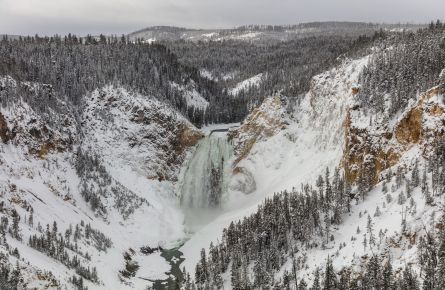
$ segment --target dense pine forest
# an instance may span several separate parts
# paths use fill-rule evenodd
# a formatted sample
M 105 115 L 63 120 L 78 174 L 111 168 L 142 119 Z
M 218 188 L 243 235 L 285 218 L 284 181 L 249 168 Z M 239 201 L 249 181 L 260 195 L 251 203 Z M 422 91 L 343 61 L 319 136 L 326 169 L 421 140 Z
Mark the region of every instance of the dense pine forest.
M 245 101 L 241 98 L 235 98 L 224 93 L 220 87 L 212 81 L 201 77 L 195 68 L 181 64 L 175 55 L 163 45 L 157 44 L 146 44 L 139 42 L 132 43 L 125 38 L 107 38 L 103 35 L 97 39 L 93 37 L 80 38 L 72 35 L 62 37 L 22 37 L 10 40 L 5 36 L 0 43 L 0 75 L 8 75 L 17 81 L 36 82 L 51 86 L 41 88 L 37 98 L 25 98 L 32 106 L 44 110 L 56 104 L 51 97 L 69 101 L 75 105 L 81 105 L 83 97 L 88 93 L 98 88 L 108 85 L 122 86 L 139 93 L 155 97 L 171 104 L 190 119 L 194 123 L 199 126 L 205 123 L 214 123 L 239 121 L 247 112 Z M 172 84 L 194 89 L 210 103 L 209 108 L 194 107 L 186 102 L 182 91 Z M 30 95 L 28 88 L 22 85 L 15 94 L 23 96 Z M 2 99 L 4 107 L 9 101 L 6 97 Z M 14 100 L 14 94 L 7 95 Z
M 431 23 L 428 28 L 421 29 L 416 32 L 409 32 L 395 33 L 376 43 L 375 48 L 377 52 L 373 54 L 369 64 L 366 69 L 362 72 L 360 81 L 362 88 L 359 93 L 359 97 L 364 107 L 374 110 L 379 113 L 386 112 L 387 116 L 391 117 L 401 109 L 405 108 L 411 100 L 427 89 L 444 81 L 445 75 L 439 77 L 441 72 L 445 66 L 445 25 L 438 21 L 435 23 Z
M 224 41 L 194 42 L 178 41 L 165 43 L 179 58 L 183 62 L 189 65 L 201 68 L 212 73 L 212 75 L 227 87 L 232 86 L 238 82 L 258 74 L 264 73 L 265 75 L 258 87 L 253 87 L 240 93 L 240 97 L 248 97 L 253 100 L 251 107 L 259 104 L 265 96 L 279 92 L 287 96 L 300 96 L 309 90 L 311 78 L 315 75 L 331 67 L 339 62 L 342 57 L 356 57 L 366 52 L 364 48 L 368 47 L 375 40 L 384 37 L 384 31 L 378 31 L 370 35 L 348 36 L 341 35 L 313 36 L 289 41 L 265 43 L 251 43 L 242 41 L 230 40 Z
M 57 106 L 57 102 L 48 99 L 52 94 L 56 98 L 69 101 L 76 105 L 81 105 L 83 96 L 96 89 L 109 84 L 126 87 L 139 93 L 149 95 L 168 102 L 189 118 L 195 125 L 236 122 L 242 120 L 250 109 L 261 103 L 265 96 L 279 92 L 289 96 L 299 96 L 308 90 L 313 76 L 334 65 L 340 56 L 352 56 L 363 52 L 363 48 L 384 35 L 381 31 L 371 36 L 314 36 L 301 39 L 267 44 L 248 43 L 243 41 L 205 42 L 172 42 L 147 44 L 140 40 L 131 42 L 125 37 L 87 37 L 81 38 L 74 35 L 47 37 L 29 37 L 9 38 L 5 36 L 0 43 L 0 75 L 8 75 L 18 81 L 34 82 L 50 85 L 39 89 L 38 98 L 32 96 L 35 92 L 30 93 L 28 87 L 21 85 L 15 94 L 30 97 L 25 99 L 34 107 L 43 109 Z M 258 73 L 265 73 L 265 77 L 259 86 L 235 96 L 228 94 L 226 87 Z M 187 104 L 183 91 L 171 83 L 187 88 L 194 89 L 209 103 L 208 107 L 195 107 L 191 104 Z M 235 73 L 235 78 L 220 82 L 200 76 L 199 69 L 206 69 L 219 76 Z M 1 98 L 4 105 L 8 102 L 7 98 Z

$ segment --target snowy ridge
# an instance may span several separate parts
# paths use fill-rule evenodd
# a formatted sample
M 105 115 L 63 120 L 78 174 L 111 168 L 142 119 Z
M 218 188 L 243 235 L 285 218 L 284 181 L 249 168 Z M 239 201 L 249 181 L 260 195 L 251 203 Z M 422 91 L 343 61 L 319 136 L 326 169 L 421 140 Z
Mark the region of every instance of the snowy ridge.
M 251 87 L 258 87 L 263 79 L 263 74 L 261 73 L 257 75 L 256 75 L 241 82 L 237 84 L 236 85 L 235 87 L 229 90 L 229 94 L 233 95 L 237 95 L 241 92 L 247 90 Z
M 16 247 L 20 255 L 19 265 L 27 287 L 54 289 L 76 289 L 69 280 L 74 276 L 79 277 L 77 268 L 66 266 L 66 262 L 34 248 L 29 241 L 32 235 L 41 236 L 48 224 L 51 231 L 55 220 L 57 224 L 56 237 L 63 236 L 66 243 L 76 244 L 76 251 L 66 248 L 69 259 L 77 257 L 83 267 L 96 271 L 97 279 L 94 283 L 85 278 L 84 285 L 91 289 L 142 289 L 153 283 L 147 280 L 166 279 L 170 266 L 158 251 L 148 255 L 140 251 L 141 247 L 175 247 L 185 238 L 183 218 L 175 192 L 174 183 L 188 151 L 202 136 L 187 120 L 170 107 L 152 98 L 133 93 L 124 89 L 107 86 L 88 95 L 78 124 L 73 114 L 56 112 L 49 109 L 47 113 L 37 112 L 25 102 L 19 101 L 1 109 L 0 127 L 2 142 L 0 149 L 0 199 L 1 203 L 0 216 L 9 220 L 9 225 L 18 216 L 19 233 L 6 234 L 6 243 L 0 242 L 0 253 L 7 255 L 10 264 L 19 260 L 11 255 Z M 135 250 L 133 260 L 139 264 L 138 277 L 122 283 L 118 274 L 125 266 L 123 254 L 131 248 Z M 111 242 L 105 246 L 100 243 L 108 238 Z M 3 86 L 13 86 L 13 82 L 2 82 Z M 92 202 L 92 197 L 98 197 L 100 202 Z M 65 232 L 71 228 L 71 235 Z

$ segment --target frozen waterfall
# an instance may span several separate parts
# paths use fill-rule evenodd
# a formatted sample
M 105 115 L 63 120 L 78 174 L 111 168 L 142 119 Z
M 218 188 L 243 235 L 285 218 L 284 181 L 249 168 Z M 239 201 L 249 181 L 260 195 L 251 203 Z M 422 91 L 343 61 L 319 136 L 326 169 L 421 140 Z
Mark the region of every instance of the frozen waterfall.
M 207 136 L 199 142 L 195 151 L 188 163 L 180 184 L 181 202 L 182 206 L 188 208 L 215 208 L 220 207 L 222 198 L 227 191 L 230 168 L 229 160 L 233 153 L 232 145 L 228 142 L 225 134 L 219 134 L 215 133 Z

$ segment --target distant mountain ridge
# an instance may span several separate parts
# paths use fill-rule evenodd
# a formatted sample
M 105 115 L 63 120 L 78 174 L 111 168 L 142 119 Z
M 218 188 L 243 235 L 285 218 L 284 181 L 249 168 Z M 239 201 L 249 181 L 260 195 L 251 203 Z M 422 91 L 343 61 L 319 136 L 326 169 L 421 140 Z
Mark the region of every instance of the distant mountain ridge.
M 396 29 L 405 29 L 410 30 L 419 28 L 425 26 L 416 24 L 387 24 L 356 22 L 342 22 L 331 21 L 327 22 L 312 22 L 288 25 L 248 25 L 231 28 L 223 28 L 207 29 L 176 27 L 172 26 L 154 26 L 145 28 L 128 34 L 128 37 L 132 40 L 141 39 L 148 42 L 159 41 L 176 41 L 180 40 L 191 41 L 215 41 L 230 40 L 253 41 L 283 41 L 313 36 L 330 34 L 367 35 L 371 34 L 380 29 L 385 29 L 389 30 Z

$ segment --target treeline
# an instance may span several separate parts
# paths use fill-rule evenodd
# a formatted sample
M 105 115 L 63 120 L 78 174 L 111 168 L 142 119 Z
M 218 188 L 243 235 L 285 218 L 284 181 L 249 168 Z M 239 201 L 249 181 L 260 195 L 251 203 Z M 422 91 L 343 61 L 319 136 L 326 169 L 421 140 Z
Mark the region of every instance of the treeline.
M 99 283 L 99 278 L 95 267 L 84 266 L 83 262 L 92 260 L 90 256 L 87 252 L 82 252 L 77 243 L 84 242 L 89 245 L 93 245 L 98 251 L 106 252 L 112 245 L 111 239 L 107 237 L 100 231 L 92 228 L 90 224 L 86 224 L 82 220 L 80 224 L 76 224 L 74 229 L 71 224 L 64 234 L 58 231 L 58 227 L 56 221 L 54 221 L 51 229 L 48 223 L 45 231 L 38 223 L 37 230 L 40 234 L 30 235 L 28 243 L 29 246 L 64 264 L 67 268 L 74 269 L 79 276 L 95 283 Z M 73 280 L 81 284 L 80 280 Z
M 265 200 L 254 214 L 231 224 L 223 230 L 221 242 L 215 245 L 211 244 L 209 250 L 202 249 L 200 262 L 196 265 L 194 280 L 182 281 L 191 287 L 195 285 L 198 289 L 221 289 L 223 284 L 223 275 L 227 276 L 226 272 L 230 270 L 230 281 L 233 289 L 266 289 L 270 287 L 277 287 L 281 289 L 288 289 L 289 285 L 299 285 L 297 289 L 427 289 L 435 290 L 445 289 L 441 281 L 445 281 L 445 240 L 444 229 L 436 236 L 432 232 L 420 238 L 418 244 L 419 263 L 422 276 L 420 281 L 413 273 L 409 267 L 404 270 L 404 274 L 397 279 L 391 272 L 391 262 L 382 263 L 381 258 L 374 255 L 364 267 L 366 270 L 353 276 L 352 272 L 333 273 L 331 262 L 328 260 L 324 283 L 320 277 L 320 288 L 316 286 L 308 287 L 305 282 L 297 281 L 297 273 L 307 266 L 307 255 L 295 257 L 295 253 L 315 248 L 324 248 L 334 240 L 332 228 L 341 224 L 343 215 L 350 211 L 352 201 L 364 200 L 372 187 L 348 185 L 339 170 L 335 170 L 332 177 L 327 169 L 325 175 L 319 177 L 314 187 L 308 184 L 302 185 L 300 190 L 285 191 Z M 407 214 L 416 215 L 416 203 L 412 196 L 413 189 L 420 187 L 426 204 L 430 206 L 443 195 L 445 186 L 445 141 L 441 141 L 425 166 L 421 169 L 417 161 L 411 170 L 405 167 L 399 167 L 394 173 L 390 170 L 380 178 L 383 183 L 382 191 L 388 204 L 393 201 L 392 196 L 387 190 L 390 183 L 392 193 L 398 190 L 397 203 L 404 206 Z M 363 233 L 363 245 L 366 251 L 373 252 L 380 249 L 384 243 L 385 231 L 375 232 L 373 218 L 368 214 L 367 226 Z M 292 261 L 292 273 L 286 273 L 278 281 L 275 276 L 289 259 Z M 393 278 L 384 278 L 392 287 L 383 287 L 380 283 L 385 280 L 380 276 L 387 274 Z M 406 233 L 407 223 L 405 214 L 401 225 L 402 233 Z M 373 217 L 381 216 L 381 212 L 378 205 Z M 339 250 L 347 245 L 340 243 Z M 357 228 L 357 234 L 361 234 L 362 229 Z M 413 286 L 418 284 L 418 288 L 408 288 Z
M 241 120 L 247 112 L 246 107 L 239 104 L 239 100 L 225 94 L 221 88 L 212 81 L 201 77 L 195 68 L 181 64 L 173 53 L 162 44 L 148 44 L 141 41 L 129 42 L 126 37 L 119 38 L 115 37 L 109 38 L 102 36 L 98 38 L 89 36 L 82 39 L 71 34 L 64 37 L 57 36 L 51 37 L 20 37 L 16 39 L 9 39 L 5 36 L 0 43 L 0 76 L 10 76 L 17 81 L 19 86 L 26 85 L 22 82 L 34 82 L 50 85 L 46 87 L 40 87 L 39 94 L 44 94 L 47 98 L 30 100 L 30 104 L 34 107 L 49 108 L 56 99 L 69 101 L 75 105 L 81 105 L 83 97 L 93 90 L 110 84 L 134 90 L 142 94 L 151 95 L 172 105 L 200 127 L 203 123 L 230 122 Z M 188 104 L 183 91 L 175 87 L 173 82 L 182 87 L 190 87 L 196 89 L 210 104 L 209 108 L 193 108 L 192 104 Z M 20 96 L 12 95 L 12 98 Z
M 240 26 L 228 31 L 277 31 L 282 32 L 290 30 L 307 29 L 319 29 L 329 33 L 330 30 L 334 31 L 337 29 L 343 29 L 351 33 L 356 32 L 356 34 L 363 34 L 364 31 L 370 32 L 372 34 L 373 31 L 377 30 L 382 26 L 374 23 L 356 22 L 341 22 L 333 21 L 331 22 L 312 22 L 296 24 L 288 25 L 248 25 Z
M 57 228 L 57 223 L 54 221 L 52 231 L 48 224 L 46 230 L 39 235 L 30 235 L 28 245 L 33 248 L 43 253 L 49 257 L 58 261 L 59 261 L 69 269 L 74 269 L 78 275 L 95 283 L 98 283 L 98 278 L 97 271 L 95 267 L 91 269 L 83 264 L 84 259 L 88 261 L 91 259 L 88 253 L 83 253 L 78 247 L 76 237 L 75 235 L 74 238 L 75 244 L 70 243 L 70 236 L 65 236 L 65 237 L 58 233 Z M 74 252 L 74 255 L 70 255 L 68 251 Z
M 126 220 L 137 209 L 144 205 L 149 205 L 147 200 L 138 196 L 110 176 L 110 175 L 98 157 L 89 153 L 87 150 L 82 150 L 81 146 L 79 146 L 76 153 L 75 168 L 77 173 L 80 178 L 80 184 L 79 186 L 81 195 L 90 206 L 93 211 L 105 218 L 107 218 L 108 210 L 103 201 L 104 199 L 111 198 L 114 202 L 113 206 Z
M 420 93 L 438 84 L 440 72 L 445 68 L 445 24 L 438 21 L 435 23 L 431 23 L 428 28 L 421 29 L 416 32 L 410 31 L 390 34 L 390 37 L 381 40 L 376 47 L 379 51 L 373 54 L 368 65 L 363 71 L 360 76 L 361 89 L 358 95 L 358 97 L 364 107 L 372 109 L 379 113 L 387 112 L 388 117 L 394 116 L 399 110 L 403 110 L 408 104 L 410 100 L 415 100 Z M 445 82 L 445 78 L 440 81 Z

